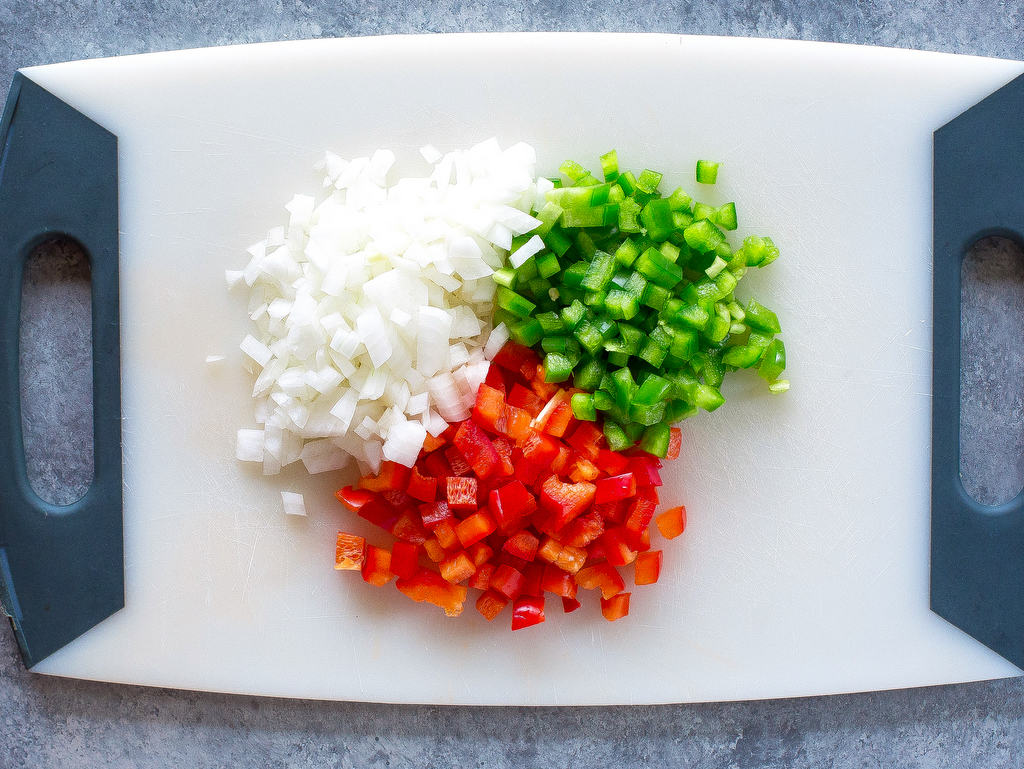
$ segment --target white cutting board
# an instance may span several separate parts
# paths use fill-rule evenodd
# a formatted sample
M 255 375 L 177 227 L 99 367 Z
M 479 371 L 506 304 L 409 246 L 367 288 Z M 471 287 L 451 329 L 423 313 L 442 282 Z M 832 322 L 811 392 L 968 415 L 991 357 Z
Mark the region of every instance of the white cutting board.
M 126 608 L 34 668 L 37 672 L 119 682 L 283 696 L 402 702 L 525 704 L 644 703 L 783 697 L 966 681 L 1020 674 L 1018 669 L 928 611 L 931 292 L 931 132 L 1024 70 L 1019 62 L 815 43 L 710 38 L 554 34 L 377 38 L 270 44 L 89 61 L 27 69 L 25 74 L 118 135 L 120 156 L 121 286 L 125 496 Z M 667 187 L 692 184 L 698 156 L 722 160 L 719 185 L 704 197 L 738 203 L 739 234 L 772 234 L 783 258 L 742 285 L 776 308 L 784 326 L 793 390 L 771 398 L 758 378 L 738 375 L 726 386 L 727 407 L 685 423 L 683 456 L 670 468 L 662 499 L 686 503 L 690 522 L 686 536 L 667 545 L 662 582 L 635 589 L 629 618 L 611 625 L 601 618 L 594 595 L 571 617 L 553 609 L 541 627 L 510 634 L 507 615 L 489 626 L 471 607 L 457 620 L 332 568 L 335 531 L 342 528 L 390 541 L 333 501 L 340 478 L 306 477 L 301 468 L 267 479 L 232 459 L 235 429 L 251 425 L 250 386 L 237 346 L 247 327 L 244 295 L 226 293 L 222 270 L 245 264 L 244 248 L 285 217 L 282 206 L 294 192 L 319 189 L 312 165 L 326 148 L 350 157 L 388 146 L 400 155 L 400 171 L 422 170 L 415 150 L 429 141 L 446 151 L 496 135 L 504 146 L 523 139 L 538 148 L 541 172 L 553 173 L 567 156 L 596 166 L 598 154 L 615 147 L 624 167 L 665 169 Z M 283 516 L 278 491 L 301 490 L 312 513 L 307 521 Z M 205 355 L 227 354 L 220 366 L 204 365 Z

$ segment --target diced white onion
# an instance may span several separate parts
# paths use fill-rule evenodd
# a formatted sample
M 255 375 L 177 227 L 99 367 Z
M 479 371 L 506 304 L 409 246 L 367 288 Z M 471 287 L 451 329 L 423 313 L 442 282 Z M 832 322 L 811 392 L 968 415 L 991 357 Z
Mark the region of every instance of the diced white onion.
M 280 491 L 284 512 L 289 515 L 306 516 L 307 514 L 302 494 L 284 491 Z

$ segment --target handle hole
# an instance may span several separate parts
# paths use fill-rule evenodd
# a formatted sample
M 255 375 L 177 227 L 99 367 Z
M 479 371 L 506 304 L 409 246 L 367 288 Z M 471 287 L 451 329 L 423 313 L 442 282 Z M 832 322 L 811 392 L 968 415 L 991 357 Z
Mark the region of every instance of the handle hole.
M 94 478 L 91 268 L 87 254 L 74 240 L 57 238 L 42 243 L 27 257 L 22 282 L 19 338 L 20 387 L 23 441 L 28 481 L 36 494 L 51 505 L 69 505 L 85 495 Z
M 1024 487 L 1024 347 L 1020 344 L 1024 337 L 1024 252 L 1015 241 L 1000 237 L 988 237 L 977 240 L 964 258 L 961 266 L 960 475 L 965 492 L 982 505 L 1001 505 L 1016 497 Z

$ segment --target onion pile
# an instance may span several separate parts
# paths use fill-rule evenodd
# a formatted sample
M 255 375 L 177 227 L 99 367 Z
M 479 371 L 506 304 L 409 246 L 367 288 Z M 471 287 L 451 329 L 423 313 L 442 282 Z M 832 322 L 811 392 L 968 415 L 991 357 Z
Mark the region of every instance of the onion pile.
M 490 275 L 504 264 L 514 236 L 528 233 L 540 223 L 528 211 L 550 185 L 537 185 L 534 148 L 520 143 L 503 150 L 493 138 L 466 150 L 442 154 L 430 146 L 420 151 L 431 168 L 426 176 L 387 181 L 396 156 L 386 149 L 349 162 L 329 152 L 321 163 L 326 197 L 296 195 L 286 206 L 290 219 L 247 250 L 251 258 L 244 270 L 227 272 L 228 287 L 244 284 L 250 288 L 248 311 L 254 328 L 239 345 L 253 374 L 256 429 L 239 429 L 236 450 L 238 460 L 261 462 L 267 475 L 301 459 L 311 474 L 342 468 L 354 457 L 363 473 L 378 471 L 383 458 L 412 467 L 428 433 L 437 437 L 450 423 L 467 419 L 492 357 L 509 337 L 505 326 L 491 327 L 495 285 Z

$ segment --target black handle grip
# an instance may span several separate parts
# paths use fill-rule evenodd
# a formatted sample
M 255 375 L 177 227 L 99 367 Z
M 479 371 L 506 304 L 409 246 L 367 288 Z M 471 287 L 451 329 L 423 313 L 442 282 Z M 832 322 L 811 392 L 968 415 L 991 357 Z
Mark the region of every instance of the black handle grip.
M 967 495 L 960 480 L 960 416 L 961 260 L 980 237 L 1000 235 L 1024 244 L 1024 76 L 1020 76 L 934 133 L 934 284 L 932 468 L 931 609 L 1018 666 L 1024 668 L 1024 492 L 1002 506 L 983 506 Z
M 0 128 L 0 288 L 4 293 L 0 311 L 0 576 L 0 601 L 10 617 L 26 664 L 29 668 L 124 606 L 118 283 L 117 137 L 18 72 L 12 84 Z M 19 326 L 22 279 L 25 262 L 37 244 L 56 235 L 71 237 L 83 247 L 91 261 L 95 472 L 91 487 L 79 502 L 61 507 L 45 503 L 31 489 L 26 477 L 19 394 Z

